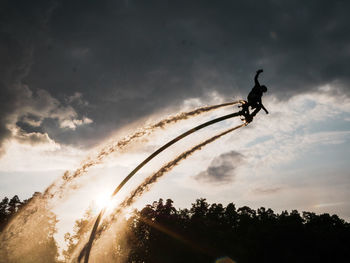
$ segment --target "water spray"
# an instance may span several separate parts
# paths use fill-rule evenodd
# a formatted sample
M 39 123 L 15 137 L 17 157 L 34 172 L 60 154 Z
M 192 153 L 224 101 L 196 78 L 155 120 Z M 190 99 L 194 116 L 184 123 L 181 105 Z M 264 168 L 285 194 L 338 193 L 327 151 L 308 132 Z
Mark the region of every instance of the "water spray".
M 3 231 L 0 236 L 1 241 L 0 250 L 6 251 L 12 241 L 18 244 L 16 237 L 21 240 L 27 231 L 31 231 L 31 229 L 37 227 L 35 222 L 38 222 L 42 215 L 42 211 L 48 211 L 53 207 L 48 202 L 54 198 L 61 199 L 67 194 L 67 191 L 72 189 L 72 182 L 86 173 L 88 169 L 98 164 L 102 163 L 105 158 L 111 154 L 126 147 L 135 140 L 150 134 L 157 129 L 161 129 L 170 124 L 193 117 L 197 116 L 203 113 L 209 112 L 216 109 L 241 103 L 241 101 L 235 101 L 211 106 L 201 107 L 188 112 L 183 112 L 166 118 L 154 124 L 145 127 L 138 130 L 132 134 L 121 139 L 116 142 L 111 144 L 99 151 L 95 158 L 83 162 L 82 165 L 71 174 L 67 172 L 58 180 L 53 183 L 46 189 L 42 195 L 36 196 L 13 218 L 11 220 Z M 27 224 L 32 221 L 35 224 Z
M 51 198 L 58 195 L 61 197 L 66 186 L 71 183 L 72 180 L 81 176 L 86 173 L 89 168 L 98 164 L 102 163 L 105 158 L 118 150 L 122 150 L 124 148 L 134 140 L 150 134 L 157 129 L 163 128 L 167 125 L 175 123 L 182 120 L 197 116 L 203 113 L 209 112 L 220 108 L 237 104 L 242 103 L 242 101 L 234 101 L 210 106 L 206 106 L 198 108 L 188 112 L 183 112 L 166 118 L 154 124 L 145 127 L 138 130 L 132 134 L 125 137 L 119 140 L 115 143 L 104 148 L 100 151 L 94 159 L 85 161 L 80 168 L 76 169 L 73 174 L 65 173 L 63 177 L 63 183 L 58 186 L 54 183 L 49 186 L 44 193 L 44 197 L 48 197 Z
M 232 128 L 231 128 L 204 141 L 179 155 L 174 159 L 161 167 L 157 172 L 148 177 L 135 189 L 131 193 L 124 201 L 120 203 L 119 207 L 113 211 L 113 215 L 108 223 L 110 223 L 115 219 L 115 215 L 120 214 L 124 208 L 128 207 L 134 203 L 140 196 L 147 191 L 149 191 L 150 187 L 158 181 L 158 179 L 170 171 L 182 161 L 186 159 L 190 156 L 195 152 L 201 150 L 205 146 L 213 142 L 223 136 L 229 133 L 246 125 L 247 124 L 242 124 Z M 104 208 L 96 220 L 92 231 L 90 237 L 91 241 L 95 240 L 97 232 L 97 228 L 101 220 L 104 213 L 106 212 Z M 81 261 L 83 255 L 88 253 L 88 243 L 83 249 L 83 254 L 81 253 L 77 261 Z M 104 228 L 100 230 L 104 232 L 108 229 Z
M 178 136 L 161 147 L 154 152 L 129 173 L 117 187 L 112 194 L 111 197 L 112 199 L 122 188 L 136 173 L 138 171 L 145 165 L 155 157 L 163 151 L 180 140 L 193 133 L 197 131 L 206 127 L 225 120 L 231 118 L 235 117 L 242 116 L 242 112 L 238 112 L 229 114 L 212 120 L 199 125 L 189 130 Z M 78 258 L 79 263 L 84 256 L 84 263 L 88 263 L 90 253 L 97 229 L 104 213 L 105 212 L 105 208 L 100 211 L 95 222 L 92 230 L 90 236 L 89 240 L 85 247 L 82 250 Z M 242 124 L 225 132 L 221 135 L 214 136 L 213 138 L 209 139 L 209 143 L 213 141 L 227 133 L 239 128 L 247 125 L 246 122 Z M 242 100 L 241 102 L 243 105 L 244 103 Z M 199 149 L 203 147 L 202 145 Z

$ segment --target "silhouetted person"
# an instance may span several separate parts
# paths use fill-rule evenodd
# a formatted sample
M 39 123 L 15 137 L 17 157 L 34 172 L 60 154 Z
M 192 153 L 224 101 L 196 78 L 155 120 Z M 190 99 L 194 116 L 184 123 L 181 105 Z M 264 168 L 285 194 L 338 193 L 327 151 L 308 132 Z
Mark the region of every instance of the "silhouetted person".
M 248 102 L 242 106 L 243 108 L 242 112 L 247 122 L 251 122 L 254 116 L 262 109 L 268 114 L 268 112 L 262 103 L 261 98 L 266 91 L 267 91 L 267 87 L 263 85 L 260 85 L 259 81 L 258 80 L 259 74 L 263 72 L 263 71 L 264 70 L 260 69 L 256 72 L 255 79 L 254 77 L 255 84 L 253 88 L 248 95 L 247 100 L 248 98 Z M 254 110 L 250 115 L 249 111 L 249 106 Z

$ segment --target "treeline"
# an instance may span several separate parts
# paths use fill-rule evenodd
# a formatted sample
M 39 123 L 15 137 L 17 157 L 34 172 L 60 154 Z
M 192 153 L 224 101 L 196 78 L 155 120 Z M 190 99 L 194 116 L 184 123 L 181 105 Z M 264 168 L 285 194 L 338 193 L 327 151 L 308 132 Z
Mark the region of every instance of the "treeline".
M 286 211 L 278 214 L 270 209 L 262 208 L 255 210 L 246 206 L 238 208 L 232 203 L 225 206 L 221 204 L 210 204 L 204 199 L 197 199 L 189 209 L 178 209 L 173 206 L 173 201 L 169 199 L 165 201 L 160 200 L 139 210 L 135 210 L 129 218 L 125 219 L 126 227 L 124 240 L 115 245 L 114 258 L 113 262 L 118 262 L 122 259 L 127 262 L 141 263 L 174 262 L 235 262 L 239 263 L 252 262 L 347 262 L 350 257 L 350 224 L 341 219 L 336 215 L 322 214 L 318 215 L 310 212 Z M 16 196 L 10 199 L 3 198 L 0 209 L 2 227 L 24 204 Z M 74 249 L 75 242 L 86 230 L 87 218 L 76 220 L 75 232 L 67 236 L 68 250 L 65 251 L 64 256 L 68 261 L 70 252 Z M 51 251 L 52 259 L 45 262 L 57 262 L 57 251 Z M 57 248 L 51 244 L 48 249 L 52 250 Z
M 240 263 L 253 262 L 349 262 L 350 254 L 350 224 L 341 219 L 336 215 L 323 214 L 319 215 L 309 212 L 300 213 L 295 210 L 289 212 L 285 211 L 280 214 L 276 214 L 270 209 L 261 208 L 254 210 L 246 206 L 237 209 L 232 202 L 225 207 L 221 204 L 208 204 L 205 199 L 197 199 L 190 209 L 177 209 L 173 207 L 172 200 L 167 199 L 165 204 L 161 198 L 159 201 L 147 206 L 140 211 L 135 211 L 134 215 L 128 220 L 128 233 L 126 246 L 130 249 L 128 262 L 217 262 L 221 258 L 222 262 L 236 262 Z
M 27 203 L 29 199 L 27 200 L 21 201 L 17 195 L 15 195 L 10 199 L 7 197 L 3 198 L 1 202 L 0 203 L 0 232 L 3 229 L 12 216 L 13 216 L 17 213 L 19 209 Z
M 0 263 L 55 263 L 64 263 L 58 259 L 59 254 L 58 251 L 58 246 L 54 236 L 56 232 L 56 225 L 58 221 L 54 213 L 41 208 L 40 211 L 40 217 L 35 220 L 37 220 L 36 224 L 37 228 L 33 229 L 24 233 L 16 232 L 15 236 L 20 237 L 20 242 L 13 243 L 9 246 L 6 239 L 11 239 L 12 233 L 8 233 L 8 236 L 0 240 Z M 0 203 L 0 234 L 13 217 L 28 205 L 33 198 L 41 198 L 41 192 L 35 192 L 31 198 L 21 201 L 17 195 L 16 195 L 10 199 L 5 196 Z M 29 211 L 30 214 L 33 211 Z

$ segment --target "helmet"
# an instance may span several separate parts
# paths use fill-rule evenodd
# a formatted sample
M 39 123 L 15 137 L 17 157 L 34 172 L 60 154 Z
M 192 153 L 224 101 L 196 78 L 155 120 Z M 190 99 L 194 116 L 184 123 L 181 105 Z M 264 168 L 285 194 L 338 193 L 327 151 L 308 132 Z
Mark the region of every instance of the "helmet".
M 267 87 L 265 85 L 261 85 L 261 89 L 263 92 L 267 92 Z

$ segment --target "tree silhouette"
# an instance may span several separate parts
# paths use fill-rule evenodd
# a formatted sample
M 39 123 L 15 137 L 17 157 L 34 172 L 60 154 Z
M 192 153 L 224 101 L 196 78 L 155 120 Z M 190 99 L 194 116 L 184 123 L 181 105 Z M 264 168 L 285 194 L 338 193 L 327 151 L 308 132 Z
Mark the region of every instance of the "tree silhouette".
M 10 212 L 9 211 L 9 200 L 6 196 L 0 203 L 0 230 L 1 232 L 3 228 L 6 224 L 8 220 Z
M 51 211 L 47 211 L 45 208 L 41 208 L 39 220 L 34 224 L 38 227 L 25 232 L 25 234 L 20 232 L 15 229 L 14 231 L 9 230 L 8 236 L 17 241 L 16 243 L 12 242 L 8 243 L 6 239 L 4 243 L 0 244 L 0 262 L 12 263 L 11 262 L 37 263 L 58 262 L 58 248 L 54 236 L 56 232 L 56 226 L 57 220 L 55 215 Z M 31 199 L 21 201 L 17 195 L 9 200 L 6 196 L 0 203 L 0 230 L 3 231 L 8 223 L 21 212 L 21 210 L 26 208 L 29 204 L 32 198 L 35 197 L 40 197 L 40 193 L 36 192 Z M 30 208 L 27 213 L 31 213 Z M 26 214 L 22 215 L 26 218 Z
M 231 202 L 226 207 L 221 204 L 209 204 L 206 199 L 202 198 L 196 200 L 189 209 L 176 209 L 173 205 L 173 201 L 169 199 L 165 201 L 161 199 L 146 206 L 140 210 L 135 210 L 128 219 L 122 218 L 121 222 L 125 225 L 122 235 L 119 231 L 116 238 L 110 241 L 114 250 L 110 257 L 103 257 L 106 251 L 98 251 L 100 262 L 147 262 L 151 263 L 164 262 L 237 262 L 241 263 L 256 262 L 347 262 L 350 256 L 350 224 L 341 219 L 336 215 L 322 214 L 318 215 L 311 212 L 286 211 L 276 214 L 273 210 L 262 207 L 255 210 L 245 206 L 238 208 Z M 56 230 L 55 225 L 58 219 L 49 211 L 44 211 L 43 216 L 40 222 L 40 229 L 34 229 L 31 236 L 26 236 L 22 238 L 35 243 L 35 249 L 28 250 L 20 243 L 6 251 L 0 251 L 0 262 L 58 262 L 57 246 L 53 236 Z M 74 228 L 74 233 L 65 236 L 68 247 L 64 252 L 65 262 L 70 262 L 72 253 L 76 248 L 77 242 L 90 230 L 92 214 L 88 211 L 82 219 L 78 219 Z M 5 197 L 0 203 L 0 225 L 3 230 L 5 225 L 28 204 L 28 200 L 20 201 L 17 195 L 10 199 Z M 40 192 L 34 195 L 40 198 Z M 11 255 L 12 251 L 16 256 Z
M 174 209 L 171 200 L 167 200 L 165 206 L 162 199 L 147 206 L 140 211 L 135 211 L 128 224 L 128 244 L 130 251 L 128 262 L 213 262 L 217 259 L 224 257 L 239 262 L 318 262 L 322 261 L 337 262 L 346 262 L 350 255 L 349 249 L 350 245 L 350 225 L 335 215 L 324 214 L 318 215 L 306 211 L 301 215 L 295 210 L 290 212 L 284 211 L 280 214 L 275 214 L 271 209 L 261 208 L 254 210 L 246 206 L 236 209 L 235 205 L 231 203 L 225 207 L 221 204 L 214 204 L 210 205 L 202 198 L 193 203 L 191 209 Z

